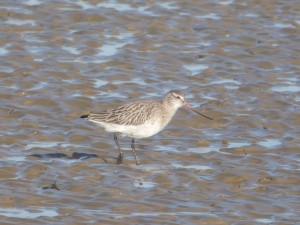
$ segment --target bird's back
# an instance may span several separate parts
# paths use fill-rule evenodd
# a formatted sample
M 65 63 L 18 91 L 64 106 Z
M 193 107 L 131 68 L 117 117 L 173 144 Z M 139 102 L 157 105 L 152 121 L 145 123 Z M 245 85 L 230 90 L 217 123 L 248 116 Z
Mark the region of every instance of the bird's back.
M 137 126 L 142 124 L 146 121 L 158 116 L 160 113 L 162 106 L 160 102 L 152 100 L 146 100 L 142 101 L 138 101 L 126 104 L 117 108 L 97 113 L 91 113 L 87 115 L 82 116 L 82 117 L 94 122 L 99 123 L 103 123 L 121 125 L 130 125 Z

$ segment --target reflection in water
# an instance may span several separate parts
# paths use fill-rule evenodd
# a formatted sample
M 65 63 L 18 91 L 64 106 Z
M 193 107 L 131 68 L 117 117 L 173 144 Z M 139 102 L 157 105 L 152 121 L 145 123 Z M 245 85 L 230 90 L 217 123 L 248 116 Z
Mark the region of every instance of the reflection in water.
M 142 180 L 144 179 L 138 179 L 140 180 L 135 180 L 134 182 L 134 186 L 137 188 L 152 188 L 156 186 L 157 186 L 157 184 L 153 182 L 147 182 Z
M 289 85 L 291 86 L 276 86 L 271 88 L 270 90 L 276 92 L 300 92 L 300 86 L 295 86 Z
M 3 22 L 5 24 L 20 26 L 25 25 L 35 25 L 36 23 L 36 21 L 32 20 L 22 20 L 14 19 L 10 19 Z
M 204 70 L 210 68 L 206 65 L 200 64 L 191 64 L 189 65 L 184 65 L 183 67 L 191 73 L 191 75 L 195 75 L 199 74 Z
M 266 140 L 259 141 L 257 144 L 266 148 L 273 148 L 282 144 L 282 142 L 278 139 L 264 139 Z
M 242 147 L 251 146 L 251 143 L 249 142 L 229 142 L 227 147 L 230 148 L 237 148 Z
M 102 56 L 106 57 L 116 55 L 120 48 L 121 49 L 124 45 L 125 47 L 126 43 L 119 43 L 115 44 L 110 44 L 102 45 L 99 49 L 100 51 L 97 56 Z
M 38 0 L 28 0 L 23 2 L 26 3 L 24 4 L 31 6 L 33 6 L 38 5 L 42 3 L 42 1 Z
M 56 211 L 56 209 L 54 209 L 43 207 L 42 208 L 38 207 L 32 207 L 28 209 L 14 208 L 0 208 L 0 215 L 7 217 L 22 218 L 27 219 L 31 218 L 48 217 L 54 217 L 59 215 Z

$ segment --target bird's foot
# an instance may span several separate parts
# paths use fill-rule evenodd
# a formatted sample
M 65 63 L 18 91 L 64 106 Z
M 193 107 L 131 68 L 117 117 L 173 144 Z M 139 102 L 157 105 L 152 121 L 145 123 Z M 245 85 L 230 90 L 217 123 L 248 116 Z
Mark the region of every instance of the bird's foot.
M 124 158 L 123 154 L 120 153 L 117 158 L 116 163 L 117 164 L 122 164 L 123 162 L 123 158 Z

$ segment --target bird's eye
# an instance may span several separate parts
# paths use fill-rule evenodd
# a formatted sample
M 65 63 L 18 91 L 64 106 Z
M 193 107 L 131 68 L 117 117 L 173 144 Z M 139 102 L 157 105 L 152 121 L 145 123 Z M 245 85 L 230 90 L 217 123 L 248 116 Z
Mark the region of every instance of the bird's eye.
M 180 97 L 178 96 L 175 98 L 180 99 Z

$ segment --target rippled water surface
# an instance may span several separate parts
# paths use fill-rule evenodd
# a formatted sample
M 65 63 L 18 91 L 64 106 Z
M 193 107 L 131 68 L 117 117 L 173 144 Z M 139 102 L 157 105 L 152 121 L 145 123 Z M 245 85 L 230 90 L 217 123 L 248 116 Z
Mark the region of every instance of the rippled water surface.
M 226 0 L 200 1 L 126 1 L 116 0 L 98 1 L 88 0 L 52 1 L 44 0 L 10 1 L 1 1 L 0 10 L 0 93 L 1 97 L 0 200 L 0 224 L 229 224 L 300 224 L 300 128 L 300 13 L 300 4 L 299 0 L 279 1 Z M 164 131 L 154 137 L 136 141 L 136 149 L 142 165 L 136 166 L 130 150 L 130 139 L 120 138 L 121 146 L 125 151 L 124 165 L 115 165 L 115 158 L 118 153 L 112 136 L 94 125 L 78 118 L 84 113 L 103 110 L 137 99 L 158 98 L 173 88 L 183 90 L 191 104 L 215 120 L 209 121 L 183 109 L 179 110 L 176 117 Z

